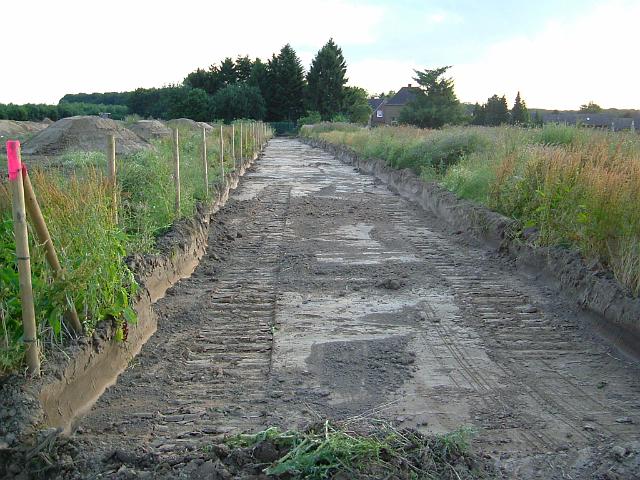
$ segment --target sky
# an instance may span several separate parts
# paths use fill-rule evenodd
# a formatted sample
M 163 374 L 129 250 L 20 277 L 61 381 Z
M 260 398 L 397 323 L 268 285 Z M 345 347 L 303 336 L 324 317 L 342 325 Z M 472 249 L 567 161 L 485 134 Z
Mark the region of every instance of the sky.
M 56 103 L 66 93 L 118 91 L 180 83 L 189 71 L 241 55 L 266 59 L 290 42 L 307 69 L 314 55 L 331 36 L 342 49 L 348 65 L 349 84 L 365 88 L 372 94 L 394 90 L 414 82 L 414 71 L 449 65 L 459 99 L 464 102 L 483 102 L 493 94 L 506 95 L 510 104 L 519 90 L 530 108 L 575 109 L 591 100 L 606 108 L 640 108 L 640 37 L 637 33 L 640 22 L 640 0 L 509 0 L 370 0 L 287 0 L 226 2 L 187 0 L 114 0 L 99 2 L 92 0 L 10 0 L 4 3 L 0 36 L 4 54 L 0 70 L 0 103 Z

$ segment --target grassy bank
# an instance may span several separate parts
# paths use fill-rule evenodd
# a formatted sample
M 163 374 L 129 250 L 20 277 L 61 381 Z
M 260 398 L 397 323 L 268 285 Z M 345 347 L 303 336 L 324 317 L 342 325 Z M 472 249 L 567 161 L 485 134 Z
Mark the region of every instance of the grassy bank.
M 640 136 L 630 132 L 611 132 L 591 130 L 570 126 L 548 125 L 541 129 L 465 127 L 448 128 L 441 130 L 422 130 L 408 127 L 382 128 L 367 130 L 348 125 L 326 124 L 304 129 L 302 135 L 321 138 L 332 143 L 346 145 L 365 157 L 380 158 L 395 168 L 410 168 L 427 180 L 434 180 L 462 197 L 479 202 L 505 215 L 518 219 L 524 228 L 531 227 L 538 229 L 537 242 L 542 245 L 561 245 L 575 247 L 588 259 L 598 260 L 611 269 L 618 280 L 636 296 L 640 294 L 640 167 Z
M 60 347 L 68 333 L 63 318 L 67 303 L 72 300 L 89 334 L 102 320 L 114 320 L 119 327 L 118 335 L 124 338 L 127 322 L 135 322 L 135 314 L 129 306 L 137 288 L 133 275 L 126 265 L 125 258 L 131 254 L 153 252 L 159 235 L 166 231 L 177 218 L 194 215 L 197 202 L 205 201 L 204 169 L 201 158 L 201 134 L 185 130 L 180 133 L 181 185 L 181 212 L 175 212 L 171 140 L 159 140 L 154 143 L 154 149 L 118 159 L 118 223 L 114 220 L 111 189 L 105 176 L 107 158 L 103 152 L 73 152 L 63 155 L 45 170 L 30 165 L 29 172 L 62 265 L 66 272 L 65 281 L 53 281 L 42 250 L 37 244 L 33 232 L 29 232 L 38 333 L 45 356 L 48 349 Z M 20 367 L 23 359 L 21 308 L 11 213 L 11 199 L 6 179 L 0 184 L 0 374 Z M 209 168 L 210 196 L 221 180 L 219 136 L 216 132 L 208 137 L 207 157 Z M 234 169 L 233 159 L 229 156 L 225 161 L 225 173 Z M 230 128 L 224 144 L 231 145 Z M 245 147 L 244 156 L 248 156 L 253 145 Z

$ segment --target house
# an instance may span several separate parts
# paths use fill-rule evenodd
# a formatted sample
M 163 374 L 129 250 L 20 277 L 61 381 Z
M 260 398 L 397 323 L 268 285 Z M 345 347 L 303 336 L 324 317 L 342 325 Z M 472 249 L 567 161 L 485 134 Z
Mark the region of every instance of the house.
M 386 99 L 370 99 L 369 103 L 373 110 L 371 121 L 371 126 L 386 125 L 397 125 L 400 115 L 401 110 L 414 99 L 418 91 L 420 91 L 419 87 L 414 87 L 409 83 L 406 87 L 402 87 L 393 97 Z
M 368 101 L 370 107 L 372 111 L 372 114 L 369 122 L 370 126 L 376 126 L 384 124 L 384 115 L 383 106 L 387 100 L 383 97 L 379 98 L 370 98 Z

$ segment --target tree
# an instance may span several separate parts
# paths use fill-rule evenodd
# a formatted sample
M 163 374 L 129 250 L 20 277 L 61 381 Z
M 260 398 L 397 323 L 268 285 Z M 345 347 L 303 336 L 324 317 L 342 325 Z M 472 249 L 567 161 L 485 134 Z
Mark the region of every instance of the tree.
M 234 61 L 228 57 L 223 60 L 218 70 L 218 73 L 220 80 L 221 87 L 234 84 L 237 80 L 237 75 Z
M 212 119 L 211 108 L 211 102 L 210 97 L 204 90 L 200 89 L 182 86 L 171 89 L 168 93 L 168 107 L 167 116 L 170 118 L 189 118 L 198 121 L 208 121 Z
M 211 65 L 208 71 L 199 68 L 193 72 L 189 73 L 183 82 L 183 85 L 194 88 L 198 88 L 203 90 L 209 94 L 215 93 L 222 86 L 218 69 L 215 65 Z
M 580 106 L 580 112 L 587 113 L 599 113 L 603 110 L 601 106 L 592 101 L 590 101 L 586 104 L 584 104 Z
M 221 118 L 228 122 L 240 118 L 264 119 L 266 112 L 266 108 L 264 100 L 258 88 L 244 83 L 235 83 L 237 84 L 227 86 L 218 91 L 212 98 L 212 110 L 214 118 Z
M 238 56 L 235 62 L 235 66 L 236 80 L 239 82 L 244 82 L 248 81 L 251 75 L 252 69 L 252 62 L 248 56 L 243 56 L 245 57 Z
M 372 111 L 368 101 L 368 92 L 362 88 L 347 86 L 344 90 L 344 95 L 342 111 L 348 116 L 350 122 L 353 123 L 367 124 L 370 118 Z
M 455 94 L 453 79 L 442 77 L 450 67 L 446 66 L 431 70 L 427 69 L 423 71 L 414 70 L 417 75 L 414 79 L 421 87 L 415 90 L 416 94 L 414 99 L 401 110 L 399 119 L 400 123 L 407 123 L 423 128 L 439 128 L 445 125 L 458 123 L 462 118 L 461 105 Z
M 247 82 L 249 85 L 257 87 L 260 91 L 266 102 L 269 86 L 269 73 L 267 65 L 258 58 L 256 58 L 252 65 L 250 75 Z
M 267 108 L 267 117 L 271 120 L 296 120 L 304 113 L 304 93 L 305 85 L 303 68 L 295 50 L 287 43 L 281 50 L 278 55 L 274 55 L 268 63 L 268 88 L 267 97 L 269 101 Z
M 485 120 L 486 112 L 485 105 L 480 105 L 479 103 L 475 103 L 472 114 L 472 118 L 471 123 L 475 125 L 485 125 Z
M 307 96 L 310 110 L 318 111 L 326 121 L 342 110 L 344 95 L 344 87 L 347 81 L 346 76 L 346 63 L 340 48 L 330 39 L 318 52 L 312 62 L 307 76 L 308 92 Z
M 509 122 L 509 111 L 505 95 L 499 97 L 495 94 L 488 99 L 485 105 L 485 125 L 496 126 Z
M 522 99 L 519 91 L 518 91 L 514 104 L 513 108 L 511 110 L 511 122 L 516 125 L 527 125 L 530 121 L 530 116 L 526 104 Z

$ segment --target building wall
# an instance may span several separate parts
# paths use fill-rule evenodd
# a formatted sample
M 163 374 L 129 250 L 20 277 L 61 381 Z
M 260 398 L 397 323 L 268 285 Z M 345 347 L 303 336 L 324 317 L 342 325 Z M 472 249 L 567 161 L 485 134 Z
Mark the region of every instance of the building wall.
M 405 105 L 384 105 L 383 107 L 385 124 L 391 125 L 395 122 L 399 121 L 400 112 Z

